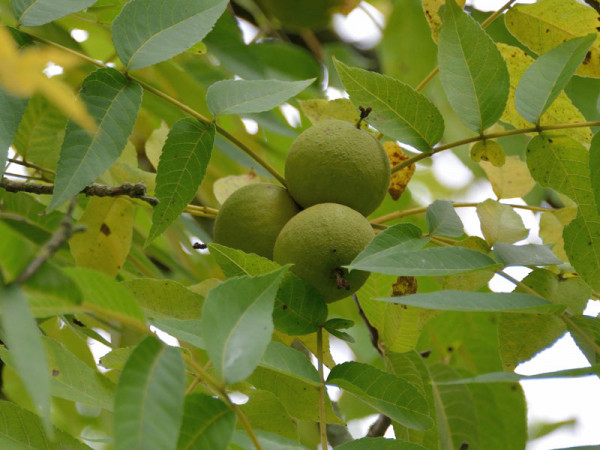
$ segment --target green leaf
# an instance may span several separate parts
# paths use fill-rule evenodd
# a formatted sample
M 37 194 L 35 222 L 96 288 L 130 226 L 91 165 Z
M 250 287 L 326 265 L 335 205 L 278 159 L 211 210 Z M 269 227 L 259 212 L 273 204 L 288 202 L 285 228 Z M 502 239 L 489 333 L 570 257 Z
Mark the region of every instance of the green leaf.
M 43 430 L 43 425 L 39 417 L 11 402 L 0 400 L 0 447 L 5 449 L 18 450 L 24 449 L 47 450 L 90 450 L 90 447 L 82 443 L 74 437 L 58 429 L 53 429 L 54 440 L 49 439 L 48 435 Z
M 61 18 L 65 16 L 82 10 L 94 4 L 98 0 L 11 0 L 12 7 L 19 24 L 23 26 L 39 26 Z
M 504 20 L 509 31 L 521 42 L 538 55 L 544 53 L 566 41 L 582 36 L 597 32 L 598 20 L 598 13 L 594 8 L 574 0 L 540 0 L 532 4 L 516 4 L 507 11 Z M 580 76 L 599 78 L 600 74 L 600 65 L 597 60 L 600 50 L 600 42 L 595 42 L 590 50 L 590 55 L 577 71 Z
M 186 396 L 182 423 L 177 446 L 177 450 L 201 450 L 205 449 L 226 450 L 233 434 L 236 421 L 236 415 L 227 405 L 220 400 L 203 394 L 193 394 Z
M 24 99 L 11 96 L 0 87 L 0 178 L 2 177 L 8 157 L 8 150 L 12 143 L 19 126 L 20 121 L 24 114 L 28 103 L 27 99 Z
M 415 306 L 427 309 L 454 311 L 482 311 L 515 312 L 536 314 L 545 313 L 550 314 L 564 310 L 564 306 L 553 304 L 542 298 L 533 295 L 520 293 L 493 293 L 444 290 L 434 292 L 414 294 L 398 297 L 379 298 L 378 300 L 393 303 Z
M 565 250 L 571 263 L 585 282 L 595 289 L 600 289 L 600 219 L 590 178 L 589 155 L 584 146 L 571 138 L 564 136 L 549 137 L 537 136 L 530 141 L 527 150 L 527 162 L 533 177 L 543 186 L 552 188 L 568 196 L 578 204 L 578 216 L 564 228 L 563 236 L 565 243 Z
M 590 46 L 596 38 L 595 33 L 567 41 L 540 56 L 527 70 L 523 75 L 515 91 L 515 105 L 519 113 L 529 122 L 538 123 L 540 117 L 565 87 L 568 82 L 583 60 Z
M 509 74 L 503 58 L 492 39 L 484 32 L 480 25 L 460 8 L 454 0 L 447 0 L 445 10 L 444 23 L 439 35 L 438 60 L 441 81 L 449 101 L 459 118 L 472 130 L 481 133 L 499 119 L 505 107 L 509 91 Z
M 122 282 L 121 285 L 128 289 L 137 300 L 142 309 L 144 309 L 148 317 L 155 319 L 168 318 L 173 318 L 183 320 L 196 319 L 200 319 L 203 301 L 203 297 L 180 284 L 171 280 L 160 280 L 143 278 L 139 278 Z
M 56 169 L 68 119 L 65 115 L 42 95 L 34 95 L 29 101 L 14 139 L 13 146 L 22 157 L 27 161 L 52 170 Z
M 7 283 L 14 281 L 23 271 L 28 265 L 33 258 L 35 253 L 35 246 L 30 240 L 26 239 L 11 227 L 0 220 L 0 255 L 3 255 L 0 259 L 0 272 L 4 281 Z
M 594 375 L 600 375 L 600 363 L 590 367 L 586 367 L 556 371 L 531 375 L 527 375 L 511 372 L 496 372 L 483 374 L 472 377 L 438 382 L 438 385 L 475 384 L 478 383 L 510 383 L 523 380 L 552 379 L 557 378 L 567 378 L 580 377 Z
M 291 417 L 282 403 L 274 394 L 268 391 L 259 389 L 255 389 L 248 392 L 249 399 L 248 402 L 240 406 L 241 411 L 245 414 L 253 429 L 258 429 L 268 431 L 290 439 L 297 439 L 298 434 L 296 422 Z
M 391 275 L 414 276 L 427 275 L 425 276 L 444 275 L 474 271 L 479 269 L 495 267 L 497 263 L 488 256 L 480 252 L 466 248 L 458 247 L 446 247 L 428 248 L 416 251 L 399 251 L 392 247 L 356 261 L 345 267 L 351 270 L 361 270 Z
M 47 337 L 42 337 L 48 354 L 50 371 L 52 378 L 51 386 L 52 390 L 52 395 L 73 401 L 98 406 L 109 411 L 113 411 L 116 386 L 108 379 L 90 367 L 60 343 Z
M 251 374 L 261 359 L 270 341 L 273 330 L 272 314 L 276 294 L 283 276 L 287 268 L 283 268 L 269 274 L 255 277 L 241 277 L 230 279 L 210 290 L 204 304 L 202 322 L 202 331 L 206 349 L 218 373 L 230 384 L 243 380 Z
M 184 320 L 169 318 L 162 318 L 160 319 L 152 319 L 151 321 L 152 325 L 169 334 L 181 341 L 187 342 L 198 348 L 204 348 L 204 342 L 202 336 L 201 319 Z
M 393 249 L 398 252 L 405 251 L 419 250 L 428 242 L 428 238 L 422 238 L 422 234 L 421 229 L 414 225 L 410 224 L 398 224 L 388 228 L 377 234 L 373 240 L 368 245 L 355 259 L 352 263 L 357 263 L 365 258 L 389 249 Z
M 81 310 L 82 294 L 75 282 L 64 273 L 63 270 L 51 261 L 46 261 L 22 287 L 27 296 L 30 309 L 35 318 L 46 317 L 76 312 Z
M 216 82 L 209 87 L 206 94 L 207 105 L 213 115 L 256 113 L 270 110 L 303 91 L 314 82 L 314 78 L 306 80 L 295 81 L 261 80 L 224 80 Z
M 514 243 L 527 237 L 528 231 L 524 226 L 522 218 L 509 206 L 490 199 L 488 199 L 476 206 L 477 214 L 479 218 L 483 235 L 487 243 L 491 245 L 499 241 L 502 242 Z
M 466 386 L 450 386 L 438 385 L 438 383 L 459 377 L 455 369 L 445 364 L 436 363 L 429 367 L 433 389 L 439 438 L 439 449 L 458 449 L 463 442 L 468 442 L 470 446 L 478 448 L 478 421 L 473 398 Z
M 276 396 L 279 401 L 285 408 L 288 415 L 296 419 L 305 420 L 309 420 L 315 422 L 319 422 L 319 387 L 313 382 L 308 382 L 297 377 L 282 373 L 282 372 L 258 366 L 254 373 L 249 377 L 248 382 L 258 389 L 262 389 L 270 392 Z M 332 423 L 343 424 L 343 421 L 339 419 L 333 410 L 330 402 L 326 397 L 326 419 L 327 423 Z
M 27 301 L 20 288 L 14 285 L 4 287 L 0 282 L 0 294 L 1 322 L 3 334 L 2 340 L 9 350 L 16 372 L 23 383 L 37 413 L 42 419 L 46 433 L 51 432 L 50 409 L 51 394 L 50 375 L 48 360 L 37 325 L 28 307 Z
M 493 247 L 493 251 L 495 258 L 506 266 L 519 265 L 525 266 L 532 265 L 540 266 L 541 265 L 553 265 L 560 264 L 563 262 L 555 256 L 551 249 L 551 246 L 545 245 L 529 244 L 517 246 L 502 242 L 496 242 Z
M 80 95 L 90 114 L 96 121 L 98 128 L 93 136 L 74 122 L 69 120 L 66 131 L 58 163 L 54 191 L 48 210 L 51 211 L 61 205 L 105 172 L 118 158 L 125 146 L 133 128 L 141 102 L 142 90 L 138 84 L 130 81 L 122 74 L 113 68 L 98 69 L 85 78 Z
M 577 345 L 588 360 L 594 366 L 600 362 L 600 354 L 597 350 L 600 346 L 600 318 L 581 315 L 575 315 L 566 320 L 566 322 L 568 329 Z
M 306 357 L 304 354 L 279 342 L 270 342 L 258 365 L 284 375 L 295 378 L 318 387 L 321 383 L 318 373 L 315 368 Z
M 600 133 L 596 133 L 590 145 L 589 154 L 589 168 L 590 174 L 591 184 L 596 205 L 598 213 L 600 215 L 600 176 L 597 175 L 600 174 Z
M 284 276 L 277 294 L 273 315 L 273 319 L 276 329 L 290 335 L 302 335 L 316 332 L 318 328 L 327 318 L 327 305 L 317 291 L 311 286 L 293 274 L 289 272 Z M 265 274 L 280 268 L 277 264 L 267 259 L 254 254 L 248 254 L 239 250 L 233 249 L 217 244 L 209 244 L 211 253 L 227 277 L 246 275 L 252 276 Z
M 128 70 L 140 69 L 171 58 L 191 47 L 206 36 L 226 8 L 228 1 L 224 0 L 179 0 L 175 1 L 161 0 L 132 0 L 123 7 L 122 12 L 114 19 L 111 30 L 113 42 L 119 57 Z
M 255 430 L 255 433 L 262 448 L 272 450 L 307 450 L 309 448 L 293 440 L 287 439 L 279 435 L 265 431 L 259 430 Z M 232 442 L 236 446 L 232 447 L 236 450 L 238 449 L 249 450 L 255 450 L 256 447 L 253 443 L 245 430 L 235 430 Z
M 426 450 L 426 447 L 409 442 L 393 439 L 388 439 L 381 437 L 365 437 L 336 446 L 336 450 Z
M 434 424 L 429 416 L 427 402 L 421 393 L 411 384 L 405 380 L 389 373 L 384 372 L 370 365 L 354 362 L 347 362 L 333 367 L 325 383 L 338 386 L 389 417 L 407 427 L 420 430 L 428 429 Z
M 161 154 L 157 171 L 155 195 L 159 201 L 153 212 L 153 224 L 146 241 L 146 245 L 163 232 L 183 211 L 187 205 L 194 197 L 206 172 L 214 142 L 215 127 L 213 123 L 206 125 L 192 118 L 184 118 L 173 125 Z
M 127 361 L 120 376 L 115 397 L 114 429 L 115 445 L 116 450 L 151 448 L 175 449 L 183 414 L 185 391 L 185 367 L 180 349 L 167 346 L 154 337 L 150 335 L 136 347 Z
M 462 236 L 464 232 L 462 223 L 451 202 L 443 200 L 436 200 L 427 208 L 426 215 L 426 220 L 428 228 L 430 234 L 435 235 L 454 237 L 458 237 Z
M 71 267 L 64 269 L 65 273 L 76 283 L 83 295 L 83 302 L 82 306 L 87 309 L 102 312 L 103 310 L 110 311 L 113 316 L 120 317 L 120 320 L 127 322 L 133 320 L 143 323 L 145 319 L 143 314 L 133 295 L 124 287 L 113 279 L 100 272 L 89 269 Z
M 351 99 L 355 106 L 371 107 L 372 111 L 368 118 L 369 122 L 381 132 L 395 139 L 410 145 L 422 151 L 430 151 L 434 145 L 441 139 L 444 131 L 444 121 L 438 109 L 425 97 L 403 82 L 384 75 L 348 66 L 334 59 L 337 71 Z

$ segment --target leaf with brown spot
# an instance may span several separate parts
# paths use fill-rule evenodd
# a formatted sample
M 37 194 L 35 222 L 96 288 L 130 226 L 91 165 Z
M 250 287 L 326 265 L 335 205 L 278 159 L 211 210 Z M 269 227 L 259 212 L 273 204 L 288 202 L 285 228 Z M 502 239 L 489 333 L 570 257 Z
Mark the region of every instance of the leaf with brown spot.
M 394 200 L 398 200 L 405 190 L 407 185 L 410 181 L 415 171 L 415 165 L 412 164 L 392 174 L 390 185 L 388 191 L 393 199 Z M 396 166 L 409 158 L 402 150 L 402 148 L 395 142 L 391 141 L 387 141 L 382 144 L 388 156 L 392 167 Z

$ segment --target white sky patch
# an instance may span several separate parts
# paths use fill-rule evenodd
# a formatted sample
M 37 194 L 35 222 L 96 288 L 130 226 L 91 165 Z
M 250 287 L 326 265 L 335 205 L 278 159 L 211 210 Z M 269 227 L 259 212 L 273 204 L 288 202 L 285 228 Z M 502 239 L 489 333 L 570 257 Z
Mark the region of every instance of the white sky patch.
M 467 0 L 466 4 L 472 6 L 482 11 L 495 11 L 502 7 L 508 0 Z M 521 4 L 530 3 L 535 3 L 536 0 L 519 0 L 517 3 Z
M 89 34 L 86 30 L 78 29 L 73 29 L 70 34 L 73 39 L 79 43 L 84 42 L 88 39 L 89 35 Z
M 161 341 L 170 346 L 176 347 L 180 346 L 179 342 L 176 338 L 165 332 L 151 325 L 150 329 Z
M 301 118 L 299 110 L 293 106 L 287 103 L 284 103 L 278 107 L 290 126 L 296 128 L 300 126 L 301 122 Z
M 331 353 L 335 363 L 340 364 L 351 361 L 355 361 L 355 356 L 353 352 L 346 342 L 331 335 L 329 337 Z
M 99 364 L 101 358 L 112 350 L 111 348 L 96 340 L 91 338 L 87 338 L 87 342 L 99 372 L 103 373 L 109 370 Z M 94 328 L 93 330 L 105 339 L 106 341 L 111 342 L 111 338 L 110 333 L 102 329 Z
M 355 45 L 360 48 L 367 49 L 372 48 L 380 42 L 382 35 L 380 27 L 383 23 L 383 15 L 375 8 L 365 2 L 361 2 L 361 7 L 354 9 L 351 13 L 346 16 L 339 14 L 333 15 L 333 24 L 335 29 L 342 39 Z M 363 8 L 368 9 L 369 13 L 365 12 Z
M 474 174 L 466 167 L 454 153 L 450 152 L 440 152 L 432 158 L 433 162 L 432 169 L 437 180 L 443 185 L 452 189 L 461 189 L 465 187 L 474 180 Z
M 258 34 L 260 30 L 256 26 L 245 20 L 240 18 L 236 18 L 238 25 L 242 32 L 243 39 L 245 44 L 248 44 L 254 40 Z
M 241 118 L 242 122 L 247 132 L 252 135 L 256 135 L 258 132 L 259 128 L 258 124 L 255 120 L 247 118 Z
M 349 95 L 345 92 L 333 87 L 327 87 L 325 91 L 325 94 L 328 100 L 333 100 L 341 98 L 349 98 Z
M 57 65 L 52 62 L 48 62 L 43 72 L 48 78 L 52 78 L 54 76 L 59 75 L 63 73 L 63 69 L 61 66 Z

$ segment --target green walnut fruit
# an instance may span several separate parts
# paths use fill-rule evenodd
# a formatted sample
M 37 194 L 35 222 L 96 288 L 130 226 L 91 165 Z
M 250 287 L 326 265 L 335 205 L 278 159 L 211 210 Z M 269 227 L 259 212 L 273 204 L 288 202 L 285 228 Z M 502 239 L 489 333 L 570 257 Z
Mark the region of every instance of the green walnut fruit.
M 273 184 L 265 183 L 257 183 L 242 187 L 229 196 L 220 209 L 215 221 L 214 232 L 214 239 L 216 243 L 241 250 L 248 253 L 254 253 L 272 260 L 274 244 L 279 233 L 284 226 L 300 209 L 286 189 Z
M 343 205 L 331 203 L 322 203 L 304 210 L 296 215 L 284 226 L 275 243 L 274 260 L 282 265 L 292 263 L 291 271 L 316 288 L 329 303 L 346 297 L 357 291 L 366 282 L 369 273 L 355 270 L 350 272 L 341 267 L 350 263 L 367 245 L 374 238 L 374 231 L 366 218 L 355 210 Z
M 349 122 L 338 120 L 328 120 L 318 123 L 301 133 L 291 145 L 285 163 L 285 177 L 290 194 L 304 209 L 319 203 L 337 203 L 345 205 L 366 216 L 373 212 L 382 202 L 389 187 L 390 179 L 390 164 L 386 153 L 380 142 L 367 132 L 358 128 Z

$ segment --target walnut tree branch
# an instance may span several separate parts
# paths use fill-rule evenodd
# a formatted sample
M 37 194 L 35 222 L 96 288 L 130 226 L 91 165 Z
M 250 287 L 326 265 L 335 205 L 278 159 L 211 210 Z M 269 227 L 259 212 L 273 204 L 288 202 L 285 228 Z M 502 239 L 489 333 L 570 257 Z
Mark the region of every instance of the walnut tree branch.
M 363 310 L 359 302 L 357 295 L 353 293 L 352 297 L 358 309 L 358 311 L 369 332 L 371 342 L 373 346 L 382 357 L 384 356 L 382 351 L 379 345 L 379 334 L 377 329 L 371 324 Z
M 366 437 L 379 437 L 383 436 L 391 424 L 391 419 L 387 416 L 383 414 L 380 414 L 374 423 L 370 426 L 368 431 Z
M 146 187 L 144 183 L 140 182 L 135 184 L 129 183 L 124 183 L 118 186 L 108 186 L 95 183 L 85 187 L 81 192 L 88 196 L 108 197 L 121 196 L 121 195 L 139 199 L 148 203 L 152 206 L 156 206 L 159 202 L 157 198 L 146 195 Z M 55 186 L 48 184 L 44 184 L 20 182 L 4 178 L 0 180 L 0 188 L 4 188 L 7 192 L 25 192 L 46 195 L 51 195 Z
M 83 228 L 74 226 L 72 217 L 72 213 L 76 203 L 74 198 L 69 205 L 68 209 L 61 221 L 57 230 L 52 234 L 50 238 L 40 249 L 38 253 L 14 282 L 16 284 L 23 284 L 36 273 L 43 264 L 52 257 L 52 256 L 74 233 L 85 230 Z

